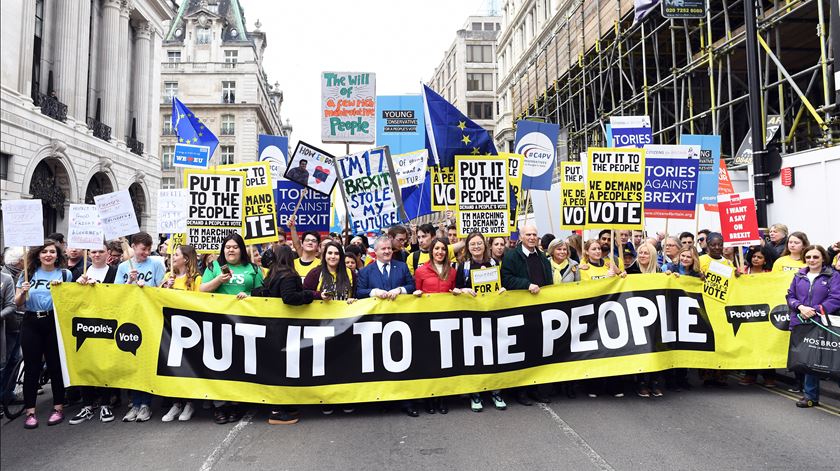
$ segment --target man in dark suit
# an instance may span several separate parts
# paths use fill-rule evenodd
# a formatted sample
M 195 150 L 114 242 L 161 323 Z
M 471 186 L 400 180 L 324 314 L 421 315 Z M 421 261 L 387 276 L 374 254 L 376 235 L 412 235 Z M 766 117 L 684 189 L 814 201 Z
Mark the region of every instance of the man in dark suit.
M 376 239 L 374 246 L 376 257 L 376 262 L 369 265 L 362 269 L 359 274 L 357 293 L 358 298 L 376 297 L 393 300 L 400 294 L 412 294 L 415 289 L 415 282 L 409 271 L 408 267 L 405 263 L 392 259 L 393 255 L 392 241 L 390 237 L 383 235 Z

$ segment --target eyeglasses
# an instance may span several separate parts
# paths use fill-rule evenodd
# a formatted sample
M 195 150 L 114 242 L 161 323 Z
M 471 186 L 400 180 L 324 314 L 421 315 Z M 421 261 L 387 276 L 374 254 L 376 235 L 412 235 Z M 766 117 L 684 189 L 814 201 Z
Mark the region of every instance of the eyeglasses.
M 704 237 L 701 237 L 697 239 L 698 242 L 702 242 L 706 240 Z

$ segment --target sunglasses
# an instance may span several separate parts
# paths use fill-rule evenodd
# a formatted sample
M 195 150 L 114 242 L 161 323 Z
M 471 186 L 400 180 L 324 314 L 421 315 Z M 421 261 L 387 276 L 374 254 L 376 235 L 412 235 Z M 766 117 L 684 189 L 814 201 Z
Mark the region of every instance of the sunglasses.
M 814 259 L 815 260 L 823 258 L 820 256 L 806 256 L 804 257 L 807 261 L 808 260 Z
M 698 238 L 697 240 L 698 242 L 702 242 L 706 240 L 705 238 Z

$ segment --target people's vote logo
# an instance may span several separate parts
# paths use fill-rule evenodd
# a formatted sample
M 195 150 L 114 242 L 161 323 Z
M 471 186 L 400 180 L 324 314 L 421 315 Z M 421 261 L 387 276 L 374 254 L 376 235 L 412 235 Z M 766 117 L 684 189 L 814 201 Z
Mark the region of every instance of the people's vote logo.
M 114 319 L 92 318 L 74 317 L 72 320 L 72 334 L 76 339 L 76 352 L 80 349 L 87 338 L 114 340 L 118 348 L 123 351 L 131 353 L 136 356 L 136 352 L 142 342 L 142 334 L 140 329 L 136 324 L 130 323 L 124 323 L 118 327 L 118 321 Z
M 313 176 L 315 178 L 317 185 L 325 181 L 329 178 L 329 169 L 325 168 L 321 166 L 317 166 L 314 171 Z
M 519 141 L 515 152 L 524 156 L 524 162 L 523 175 L 530 177 L 539 177 L 548 171 L 555 159 L 555 149 L 550 139 L 544 134 L 537 132 L 532 132 L 527 134 Z

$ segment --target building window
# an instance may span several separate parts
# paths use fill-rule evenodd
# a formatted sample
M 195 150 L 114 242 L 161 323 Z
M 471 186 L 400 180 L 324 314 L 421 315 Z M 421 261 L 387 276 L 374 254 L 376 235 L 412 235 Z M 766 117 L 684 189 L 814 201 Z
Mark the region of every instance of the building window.
M 223 103 L 231 104 L 235 102 L 235 81 L 222 81 L 223 96 L 222 97 Z
M 481 31 L 482 29 L 482 23 L 478 22 L 474 22 L 473 24 L 472 22 L 472 31 Z
M 233 135 L 235 132 L 235 116 L 231 114 L 225 114 L 221 116 L 221 135 Z
M 172 126 L 171 114 L 164 114 L 162 121 L 162 135 L 166 136 L 169 135 L 174 135 L 174 130 Z
M 493 119 L 493 102 L 468 102 L 468 117 L 472 119 L 487 119 L 485 120 Z
M 44 25 L 44 0 L 36 0 L 35 5 L 35 23 L 33 43 L 33 54 L 32 73 L 31 96 L 34 102 L 38 104 L 40 91 L 41 69 L 42 41 Z
M 181 51 L 167 51 L 167 56 L 169 64 L 170 63 L 180 63 L 181 61 Z
M 484 23 L 484 30 L 487 31 L 493 31 L 495 30 L 494 23 Z
M 230 145 L 224 145 L 220 146 L 221 150 L 221 165 L 235 164 L 234 146 Z
M 225 63 L 224 68 L 235 68 L 238 61 L 238 51 L 234 50 L 225 50 Z
M 176 178 L 174 177 L 163 177 L 161 180 L 161 189 L 176 189 Z
M 163 99 L 164 103 L 171 103 L 173 98 L 177 96 L 178 92 L 178 82 L 164 82 L 164 95 Z
M 210 44 L 212 35 L 210 28 L 198 28 L 196 32 L 196 44 Z
M 8 180 L 9 173 L 11 166 L 12 155 L 5 153 L 0 153 L 0 180 Z
M 467 45 L 467 62 L 489 63 L 493 63 L 492 50 L 492 46 L 488 45 Z
M 162 170 L 169 170 L 173 168 L 173 164 L 174 146 L 172 145 L 163 145 L 161 154 L 162 164 Z
M 467 91 L 493 91 L 493 78 L 491 73 L 467 73 Z

